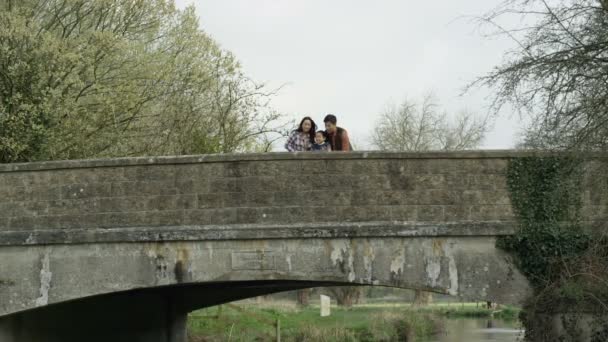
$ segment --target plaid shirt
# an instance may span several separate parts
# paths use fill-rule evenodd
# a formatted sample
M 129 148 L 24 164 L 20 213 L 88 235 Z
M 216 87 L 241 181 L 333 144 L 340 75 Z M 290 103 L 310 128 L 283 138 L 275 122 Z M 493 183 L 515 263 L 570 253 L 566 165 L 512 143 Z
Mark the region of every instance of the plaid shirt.
M 312 144 L 309 136 L 297 131 L 293 131 L 290 135 L 285 145 L 286 150 L 291 152 L 304 151 L 310 151 L 312 147 Z

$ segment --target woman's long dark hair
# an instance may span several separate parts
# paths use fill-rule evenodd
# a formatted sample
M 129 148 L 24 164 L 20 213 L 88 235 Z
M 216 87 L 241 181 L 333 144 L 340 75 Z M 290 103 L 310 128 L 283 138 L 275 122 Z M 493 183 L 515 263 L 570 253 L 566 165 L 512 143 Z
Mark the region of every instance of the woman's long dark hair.
M 311 123 L 311 127 L 309 131 L 309 136 L 311 144 L 312 143 L 314 143 L 314 139 L 316 132 L 317 128 L 316 124 L 312 118 L 307 116 L 301 120 L 301 121 L 297 129 L 295 130 L 298 132 L 303 132 L 303 128 L 302 128 L 304 121 L 309 120 Z

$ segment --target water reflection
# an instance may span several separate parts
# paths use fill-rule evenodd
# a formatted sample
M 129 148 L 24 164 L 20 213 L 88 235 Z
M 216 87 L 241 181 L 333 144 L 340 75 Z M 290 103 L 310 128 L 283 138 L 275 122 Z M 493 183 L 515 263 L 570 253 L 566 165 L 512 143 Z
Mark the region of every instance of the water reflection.
M 523 333 L 519 321 L 508 322 L 499 320 L 479 319 L 446 319 L 445 324 L 446 329 L 445 333 L 436 336 L 427 342 L 511 342 L 522 341 Z

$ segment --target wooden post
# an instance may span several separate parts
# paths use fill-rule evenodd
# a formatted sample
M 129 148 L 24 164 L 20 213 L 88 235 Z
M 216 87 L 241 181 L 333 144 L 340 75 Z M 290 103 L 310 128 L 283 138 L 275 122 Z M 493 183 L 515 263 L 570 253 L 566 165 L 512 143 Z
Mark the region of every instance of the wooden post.
M 280 326 L 280 320 L 281 319 L 277 318 L 276 323 L 276 342 L 280 342 L 281 341 Z

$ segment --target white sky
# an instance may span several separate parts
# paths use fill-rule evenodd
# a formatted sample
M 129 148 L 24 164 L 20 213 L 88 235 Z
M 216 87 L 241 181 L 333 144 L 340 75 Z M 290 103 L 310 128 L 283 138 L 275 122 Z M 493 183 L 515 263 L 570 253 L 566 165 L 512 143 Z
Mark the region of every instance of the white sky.
M 489 71 L 502 60 L 503 52 L 513 44 L 504 38 L 491 40 L 482 37 L 476 23 L 466 16 L 479 16 L 496 6 L 501 0 L 464 0 L 440 1 L 385 0 L 176 0 L 179 7 L 194 3 L 201 21 L 201 28 L 215 38 L 222 47 L 233 52 L 243 65 L 245 72 L 257 81 L 266 82 L 271 86 L 287 85 L 273 101 L 273 107 L 297 119 L 310 114 L 319 125 L 327 112 L 338 116 L 338 125 L 347 129 L 357 149 L 369 149 L 369 135 L 380 112 L 389 101 L 398 102 L 405 97 L 416 100 L 430 90 L 434 91 L 449 114 L 465 108 L 483 115 L 487 113 L 487 90 L 480 90 L 460 96 L 465 85 L 476 77 Z M 482 148 L 492 149 L 513 147 L 519 125 L 519 116 L 502 113 L 485 139 Z

